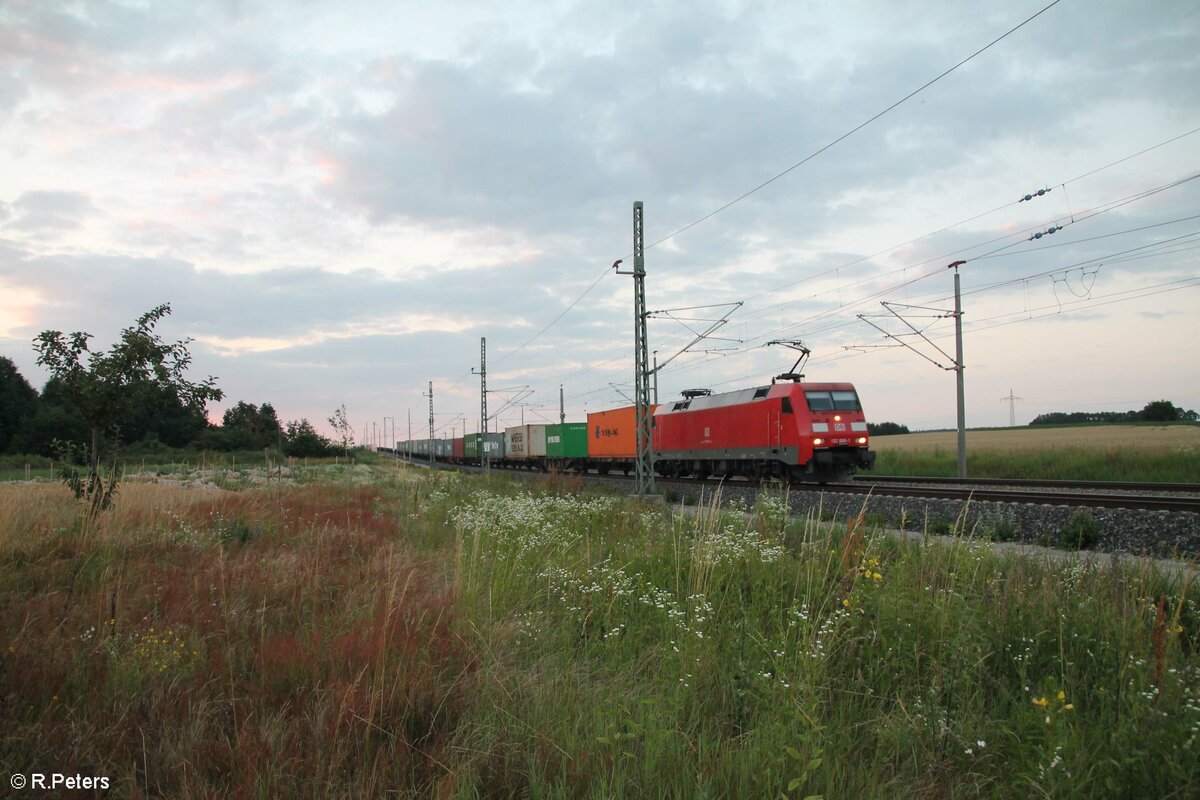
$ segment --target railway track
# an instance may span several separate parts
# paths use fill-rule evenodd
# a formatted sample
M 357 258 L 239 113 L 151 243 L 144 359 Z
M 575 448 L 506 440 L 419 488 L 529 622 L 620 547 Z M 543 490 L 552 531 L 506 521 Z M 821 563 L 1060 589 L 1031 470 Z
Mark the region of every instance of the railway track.
M 864 495 L 871 494 L 894 496 L 1062 506 L 1200 513 L 1200 496 L 1183 494 L 1187 489 L 1164 489 L 1154 484 L 1143 484 L 1135 488 L 1139 493 L 1129 490 L 1121 492 L 1107 491 L 1116 488 L 1102 483 L 1089 485 L 1084 482 L 1073 482 L 1068 486 L 1050 481 L 1033 488 L 1029 482 L 1017 481 L 1007 485 L 992 481 L 981 481 L 975 485 L 964 485 L 956 480 L 949 486 L 944 479 L 917 483 L 905 479 L 903 483 L 889 481 L 857 481 L 847 484 L 831 484 L 820 488 L 831 493 Z M 1161 490 L 1170 493 L 1158 494 Z
M 901 484 L 926 485 L 992 486 L 1038 488 L 1083 489 L 1098 491 L 1134 491 L 1159 494 L 1178 493 L 1200 495 L 1200 484 L 1186 483 L 1115 482 L 1097 481 L 1030 479 L 966 479 L 918 476 L 891 476 L 857 475 L 854 479 L 855 484 L 874 485 Z
M 851 483 L 797 484 L 791 487 L 792 491 L 822 492 L 832 494 L 889 496 L 1000 503 L 1122 509 L 1150 511 L 1200 513 L 1200 484 L 1066 481 L 1006 479 L 958 479 L 894 476 L 858 476 Z M 705 481 L 658 478 L 657 484 L 680 492 L 721 485 L 717 478 Z M 604 476 L 588 473 L 588 479 L 630 482 L 632 478 L 614 474 Z M 748 488 L 755 485 L 743 480 L 729 480 L 727 486 Z M 541 474 L 517 470 L 504 470 L 504 474 L 525 475 Z M 479 472 L 479 467 L 458 467 L 466 471 Z

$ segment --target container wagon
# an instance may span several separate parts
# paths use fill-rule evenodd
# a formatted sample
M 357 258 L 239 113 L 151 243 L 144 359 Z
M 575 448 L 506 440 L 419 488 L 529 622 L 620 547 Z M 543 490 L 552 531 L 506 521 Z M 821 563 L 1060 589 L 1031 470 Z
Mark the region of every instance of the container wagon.
M 504 436 L 505 450 L 503 466 L 546 470 L 547 424 L 527 424 L 505 428 Z
M 587 433 L 588 464 L 603 476 L 616 469 L 627 475 L 635 469 L 636 449 L 636 407 L 632 405 L 611 410 L 588 413 Z M 651 414 L 659 407 L 651 405 Z
M 587 470 L 588 452 L 588 424 L 584 422 L 548 425 L 546 433 L 546 460 L 548 469 L 554 471 L 572 471 L 583 472 Z

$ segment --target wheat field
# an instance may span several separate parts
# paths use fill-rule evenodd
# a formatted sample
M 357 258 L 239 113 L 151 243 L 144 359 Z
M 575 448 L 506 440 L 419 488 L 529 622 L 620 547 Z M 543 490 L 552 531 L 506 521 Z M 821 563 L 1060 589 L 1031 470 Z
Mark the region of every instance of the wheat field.
M 1200 449 L 1200 426 L 1186 425 L 1097 425 L 1089 426 L 1053 428 L 1022 428 L 967 431 L 968 451 L 1000 451 L 1023 452 L 1064 448 L 1096 450 L 1120 449 L 1144 452 L 1193 451 Z M 918 452 L 953 449 L 956 445 L 956 431 L 935 431 L 900 435 L 871 437 L 872 447 L 880 451 L 899 450 Z
M 968 476 L 984 478 L 1025 478 L 1127 481 L 1200 482 L 1200 426 L 1179 424 L 1175 425 L 1103 425 L 1068 427 L 995 429 L 967 431 Z M 955 475 L 956 431 L 936 431 L 901 435 L 871 437 L 871 447 L 880 454 L 875 470 L 880 475 L 950 476 Z

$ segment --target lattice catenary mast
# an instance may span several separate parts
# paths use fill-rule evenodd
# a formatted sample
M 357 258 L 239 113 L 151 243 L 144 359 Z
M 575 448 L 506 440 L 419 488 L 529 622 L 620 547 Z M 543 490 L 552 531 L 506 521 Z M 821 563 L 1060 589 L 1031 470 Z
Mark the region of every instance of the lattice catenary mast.
M 487 417 L 486 354 L 486 337 L 481 337 L 481 365 L 478 373 L 481 379 L 481 398 L 479 451 L 481 467 L 484 472 L 489 471 L 489 460 L 486 447 L 487 437 Z
M 635 478 L 637 495 L 656 495 L 653 471 L 653 454 L 651 434 L 652 416 L 649 355 L 647 339 L 647 324 L 643 222 L 643 201 L 635 201 L 633 208 L 634 268 L 632 272 L 622 272 L 617 269 L 618 274 L 628 274 L 634 277 L 635 380 L 634 384 L 635 426 L 636 437 Z M 614 265 L 615 269 L 622 263 L 618 260 Z

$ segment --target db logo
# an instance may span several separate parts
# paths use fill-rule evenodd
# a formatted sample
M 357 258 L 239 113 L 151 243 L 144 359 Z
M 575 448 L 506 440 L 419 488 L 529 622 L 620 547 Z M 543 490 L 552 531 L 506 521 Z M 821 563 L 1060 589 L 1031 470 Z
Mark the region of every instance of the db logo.
M 845 431 L 846 427 L 845 423 L 835 423 L 834 428 L 835 431 Z

